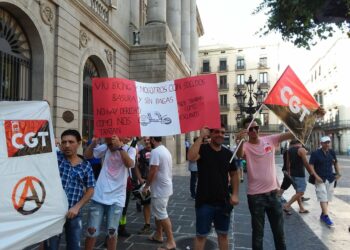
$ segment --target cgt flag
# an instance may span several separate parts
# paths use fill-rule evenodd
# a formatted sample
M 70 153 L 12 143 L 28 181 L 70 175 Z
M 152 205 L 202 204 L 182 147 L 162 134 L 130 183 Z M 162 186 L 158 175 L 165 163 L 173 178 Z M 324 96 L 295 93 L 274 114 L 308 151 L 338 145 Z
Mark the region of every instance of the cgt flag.
M 67 198 L 63 189 L 58 168 L 50 109 L 46 101 L 26 101 L 12 102 L 0 101 L 0 191 L 0 250 L 14 250 L 21 249 L 61 233 L 65 222 L 65 217 L 68 206 Z
M 264 103 L 270 110 L 274 112 L 294 135 L 299 140 L 304 144 L 306 143 L 311 133 L 317 116 L 316 116 L 315 112 L 319 107 L 319 105 L 307 90 L 303 84 L 291 68 L 292 67 L 288 66 L 268 95 L 265 100 Z
M 204 126 L 212 128 L 216 128 L 220 127 L 220 112 L 218 100 L 218 95 L 216 75 L 209 75 L 192 77 L 158 83 L 147 83 L 137 82 L 125 79 L 115 78 L 94 78 L 92 82 L 93 88 L 94 128 L 94 136 L 99 137 L 109 137 L 115 134 L 122 136 L 164 136 L 185 133 L 199 129 Z

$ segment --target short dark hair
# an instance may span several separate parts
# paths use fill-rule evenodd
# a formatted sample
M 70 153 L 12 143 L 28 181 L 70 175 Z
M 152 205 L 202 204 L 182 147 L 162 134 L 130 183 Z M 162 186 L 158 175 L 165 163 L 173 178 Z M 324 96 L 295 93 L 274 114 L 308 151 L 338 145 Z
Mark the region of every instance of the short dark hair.
M 220 128 L 225 128 L 226 130 L 226 125 L 222 123 L 221 122 Z M 212 128 L 208 130 L 210 131 L 211 134 L 214 130 L 217 130 L 213 128 Z
M 61 135 L 61 141 L 63 137 L 66 136 L 74 136 L 76 138 L 77 142 L 80 142 L 82 139 L 80 134 L 79 131 L 72 129 L 67 129 L 69 130 L 65 130 Z
M 243 127 L 247 126 L 246 125 L 246 124 L 250 124 L 253 120 L 253 117 L 249 116 L 245 118 L 244 119 L 242 123 Z M 258 123 L 258 119 L 255 118 L 254 121 Z
M 152 140 L 152 138 L 157 142 L 161 142 L 162 141 L 162 137 L 150 137 Z

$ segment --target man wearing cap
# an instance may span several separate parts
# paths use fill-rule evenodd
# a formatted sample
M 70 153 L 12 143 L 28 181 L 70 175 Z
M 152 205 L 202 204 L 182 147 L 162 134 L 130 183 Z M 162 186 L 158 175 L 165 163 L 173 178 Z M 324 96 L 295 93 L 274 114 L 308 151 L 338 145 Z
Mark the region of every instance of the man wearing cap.
M 340 177 L 339 167 L 335 152 L 330 148 L 330 144 L 331 140 L 329 136 L 325 136 L 320 139 L 321 144 L 321 148 L 318 149 L 311 154 L 309 162 L 311 168 L 315 170 L 311 172 L 314 172 L 315 181 L 316 195 L 321 207 L 322 212 L 320 216 L 320 220 L 324 222 L 328 226 L 333 228 L 334 224 L 328 215 L 328 202 L 332 200 L 333 193 L 334 189 L 334 181 L 339 179 Z M 333 164 L 335 169 L 335 175 L 333 172 Z

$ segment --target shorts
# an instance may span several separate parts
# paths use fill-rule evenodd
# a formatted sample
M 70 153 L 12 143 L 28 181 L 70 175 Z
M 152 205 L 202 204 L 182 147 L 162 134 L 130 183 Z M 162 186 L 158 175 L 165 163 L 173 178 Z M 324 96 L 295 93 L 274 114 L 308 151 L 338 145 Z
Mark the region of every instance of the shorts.
M 296 177 L 292 176 L 292 179 L 295 185 L 292 186 L 295 188 L 296 192 L 305 192 L 307 183 L 306 182 L 305 177 Z
M 87 233 L 87 237 L 97 237 L 99 234 L 104 215 L 106 215 L 106 221 L 107 223 L 106 228 L 110 237 L 117 235 L 119 223 L 122 214 L 123 208 L 115 204 L 110 205 L 106 205 L 92 200 L 89 209 L 88 216 Z
M 236 167 L 238 168 L 242 168 L 243 167 L 242 160 L 243 159 L 235 159 Z
M 158 198 L 152 197 L 151 206 L 151 210 L 154 217 L 158 220 L 163 220 L 168 218 L 167 207 L 169 197 L 165 198 Z
M 321 184 L 316 183 L 315 185 L 316 191 L 317 200 L 320 202 L 327 202 L 332 201 L 334 189 L 334 182 L 330 183 L 329 182 L 327 179 L 324 183 L 319 183 Z
M 213 222 L 217 234 L 222 234 L 226 235 L 229 232 L 230 215 L 225 214 L 225 205 L 216 205 L 204 204 L 196 208 L 196 235 L 199 236 L 206 237 L 210 233 Z

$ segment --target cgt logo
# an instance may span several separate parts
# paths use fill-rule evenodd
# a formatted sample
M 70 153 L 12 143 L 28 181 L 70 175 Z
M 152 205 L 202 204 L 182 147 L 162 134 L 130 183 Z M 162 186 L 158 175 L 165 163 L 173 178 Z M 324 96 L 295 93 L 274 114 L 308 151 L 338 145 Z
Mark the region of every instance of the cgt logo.
M 16 157 L 21 156 L 38 154 L 52 152 L 51 139 L 50 137 L 49 124 L 47 120 L 5 120 L 5 128 L 6 140 L 8 152 L 8 157 Z

